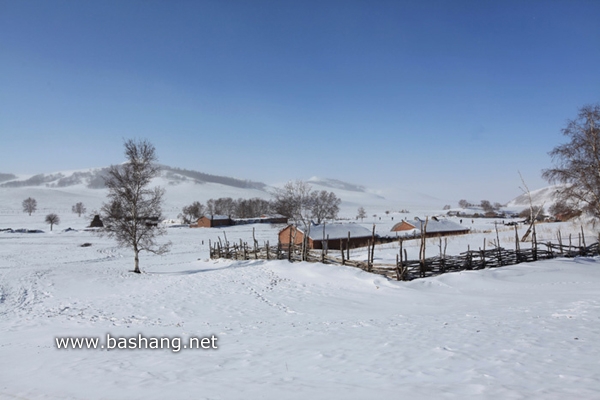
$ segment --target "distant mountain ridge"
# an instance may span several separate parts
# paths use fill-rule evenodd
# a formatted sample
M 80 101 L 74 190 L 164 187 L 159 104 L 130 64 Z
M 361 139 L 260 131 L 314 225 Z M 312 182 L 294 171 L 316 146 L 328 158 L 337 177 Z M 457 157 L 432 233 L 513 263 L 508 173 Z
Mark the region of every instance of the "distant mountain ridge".
M 101 189 L 105 188 L 104 179 L 108 171 L 108 167 L 81 171 L 67 172 L 61 172 L 50 174 L 38 174 L 25 179 L 19 179 L 15 174 L 0 174 L 0 187 L 10 188 L 46 186 L 52 188 L 61 188 L 79 185 L 83 185 L 90 189 Z M 223 176 L 207 174 L 201 172 L 177 168 L 161 165 L 161 176 L 167 180 L 169 184 L 177 184 L 185 181 L 189 181 L 200 184 L 207 183 L 216 183 L 237 188 L 264 190 L 267 185 L 261 182 L 246 180 Z
M 17 179 L 17 176 L 13 174 L 1 173 L 0 174 L 0 182 L 3 182 L 15 179 Z
M 166 166 L 162 166 L 162 172 L 165 178 L 169 179 L 169 181 L 183 181 L 190 179 L 198 183 L 216 183 L 228 186 L 247 189 L 249 188 L 253 189 L 264 190 L 267 185 L 261 182 L 251 181 L 217 175 L 208 174 L 196 171 L 177 168 Z
M 355 192 L 359 192 L 363 193 L 366 192 L 366 188 L 363 186 L 350 183 L 346 182 L 336 179 L 323 178 L 315 177 L 311 177 L 307 182 L 314 184 L 335 189 L 340 189 Z

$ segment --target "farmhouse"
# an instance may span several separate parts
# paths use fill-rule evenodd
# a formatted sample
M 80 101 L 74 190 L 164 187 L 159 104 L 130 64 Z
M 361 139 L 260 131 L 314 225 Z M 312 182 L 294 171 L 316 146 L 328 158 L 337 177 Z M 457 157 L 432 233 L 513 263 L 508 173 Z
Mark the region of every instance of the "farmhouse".
M 205 227 L 207 228 L 221 226 L 228 226 L 232 225 L 232 221 L 229 216 L 219 215 L 213 215 L 209 217 L 207 216 L 203 216 L 198 219 L 196 224 L 191 224 L 190 227 L 195 228 Z
M 306 229 L 290 225 L 283 229 L 279 233 L 279 240 L 283 248 L 288 248 L 291 242 L 297 246 L 301 245 L 304 239 L 304 235 L 308 233 L 308 247 L 311 249 L 321 249 L 326 248 L 339 250 L 340 246 L 353 248 L 367 246 L 372 236 L 372 232 L 365 228 L 357 224 L 351 223 L 333 223 L 331 224 L 320 224 L 322 225 L 311 224 L 310 229 Z
M 395 232 L 399 233 L 402 232 L 408 235 L 412 234 L 420 237 L 422 229 L 425 229 L 425 237 L 433 237 L 454 235 L 465 234 L 469 232 L 469 228 L 463 226 L 452 221 L 442 218 L 439 219 L 435 217 L 430 218 L 425 226 L 426 221 L 417 217 L 412 221 L 403 220 L 392 227 L 391 232 Z

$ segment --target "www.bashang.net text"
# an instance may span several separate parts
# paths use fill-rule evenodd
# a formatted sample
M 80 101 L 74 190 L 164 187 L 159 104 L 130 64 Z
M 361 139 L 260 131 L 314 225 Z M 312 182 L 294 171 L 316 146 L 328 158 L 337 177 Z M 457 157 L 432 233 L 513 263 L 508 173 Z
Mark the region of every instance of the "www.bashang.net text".
M 218 338 L 214 335 L 203 337 L 190 337 L 185 341 L 178 337 L 146 337 L 141 334 L 136 336 L 124 337 L 114 337 L 109 334 L 107 334 L 103 342 L 100 337 L 55 337 L 55 344 L 58 349 L 104 349 L 108 350 L 121 349 L 169 349 L 173 352 L 178 352 L 183 349 L 198 349 L 203 350 L 218 349 L 217 342 Z

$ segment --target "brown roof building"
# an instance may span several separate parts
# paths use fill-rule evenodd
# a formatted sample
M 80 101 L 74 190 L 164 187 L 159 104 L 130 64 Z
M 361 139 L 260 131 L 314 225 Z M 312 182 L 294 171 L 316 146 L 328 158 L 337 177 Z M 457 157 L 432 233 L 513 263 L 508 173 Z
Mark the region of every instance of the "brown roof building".
M 288 248 L 291 242 L 297 246 L 301 245 L 304 239 L 304 235 L 308 233 L 308 247 L 311 249 L 320 249 L 324 248 L 333 249 L 347 248 L 348 244 L 352 248 L 367 246 L 372 236 L 372 232 L 365 228 L 357 224 L 349 223 L 336 223 L 332 224 L 311 225 L 309 230 L 291 225 L 289 225 L 279 232 L 279 240 L 283 248 Z

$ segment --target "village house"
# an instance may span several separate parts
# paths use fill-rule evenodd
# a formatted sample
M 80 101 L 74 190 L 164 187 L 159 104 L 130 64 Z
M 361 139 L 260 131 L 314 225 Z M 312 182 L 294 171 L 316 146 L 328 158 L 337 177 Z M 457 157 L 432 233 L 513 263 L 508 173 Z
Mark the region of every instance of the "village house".
M 308 233 L 308 247 L 311 249 L 321 249 L 325 248 L 337 250 L 341 248 L 354 248 L 367 246 L 372 237 L 372 232 L 360 225 L 353 223 L 334 223 L 318 225 L 311 224 L 310 229 L 304 229 L 290 224 L 279 232 L 279 240 L 283 248 L 288 249 L 291 242 L 297 246 L 301 246 L 304 239 L 304 235 Z
M 232 221 L 229 216 L 219 215 L 214 215 L 210 216 L 203 216 L 199 218 L 195 224 L 191 224 L 190 227 L 195 228 L 202 228 L 200 227 L 208 228 L 222 226 L 228 226 L 232 225 Z
M 392 227 L 391 232 L 396 234 L 403 233 L 405 234 L 397 236 L 420 236 L 422 229 L 425 229 L 425 237 L 432 237 L 456 235 L 469 233 L 470 229 L 457 223 L 444 218 L 440 218 L 434 217 L 430 218 L 426 221 L 416 217 L 413 221 L 404 220 L 396 224 Z

